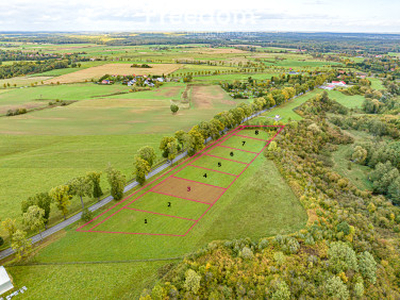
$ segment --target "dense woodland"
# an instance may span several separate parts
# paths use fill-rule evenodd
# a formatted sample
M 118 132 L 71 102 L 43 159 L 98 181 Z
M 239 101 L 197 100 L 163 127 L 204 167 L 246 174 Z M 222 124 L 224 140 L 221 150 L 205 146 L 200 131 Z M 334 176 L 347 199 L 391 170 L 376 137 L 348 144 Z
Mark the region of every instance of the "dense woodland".
M 0 66 L 0 79 L 6 79 L 29 74 L 45 72 L 50 70 L 57 69 L 68 68 L 69 65 L 67 60 L 47 60 L 42 62 L 41 61 L 33 62 L 22 62 L 14 63 L 11 65 L 6 65 Z

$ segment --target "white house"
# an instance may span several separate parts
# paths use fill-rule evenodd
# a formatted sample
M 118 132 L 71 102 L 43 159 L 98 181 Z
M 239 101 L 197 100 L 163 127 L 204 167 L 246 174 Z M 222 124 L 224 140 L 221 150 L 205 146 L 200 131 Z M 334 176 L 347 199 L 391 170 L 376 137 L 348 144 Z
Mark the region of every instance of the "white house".
M 0 295 L 1 295 L 14 288 L 13 287 L 10 277 L 3 266 L 0 266 Z
M 147 79 L 144 83 L 144 84 L 149 86 L 150 87 L 154 87 L 155 86 L 152 82 L 148 82 Z
M 136 83 L 136 79 L 133 79 L 126 84 L 129 86 L 131 86 L 135 84 Z

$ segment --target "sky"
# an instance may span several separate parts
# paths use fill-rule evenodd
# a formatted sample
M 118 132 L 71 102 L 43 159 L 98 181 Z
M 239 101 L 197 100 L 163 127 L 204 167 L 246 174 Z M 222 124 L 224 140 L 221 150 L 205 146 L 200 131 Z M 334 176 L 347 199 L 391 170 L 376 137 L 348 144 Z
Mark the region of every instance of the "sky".
M 12 0 L 1 6 L 0 15 L 0 31 L 152 31 L 290 31 L 323 32 L 361 32 L 400 33 L 400 19 L 397 15 L 400 11 L 400 1 L 392 0 L 276 0 L 237 1 L 233 0 L 152 0 L 148 1 L 128 0 L 62 0 Z

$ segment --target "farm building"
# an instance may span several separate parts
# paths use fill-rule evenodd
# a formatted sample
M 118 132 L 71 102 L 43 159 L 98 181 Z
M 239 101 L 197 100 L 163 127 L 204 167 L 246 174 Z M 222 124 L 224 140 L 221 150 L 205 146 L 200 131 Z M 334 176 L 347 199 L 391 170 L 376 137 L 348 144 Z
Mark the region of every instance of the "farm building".
M 331 90 L 332 90 L 337 87 L 347 87 L 346 82 L 342 81 L 332 81 L 332 83 L 330 83 L 327 85 L 321 87 L 322 89 Z
M 0 295 L 1 295 L 10 290 L 13 289 L 13 285 L 10 278 L 8 274 L 3 266 L 0 266 Z
M 346 82 L 342 81 L 332 81 L 332 85 L 337 86 L 344 86 L 342 87 L 346 86 Z
M 131 86 L 135 84 L 136 83 L 136 79 L 133 79 L 126 84 L 129 86 Z
M 154 87 L 155 85 L 151 82 L 147 80 L 144 82 L 144 84 L 149 86 L 150 87 Z

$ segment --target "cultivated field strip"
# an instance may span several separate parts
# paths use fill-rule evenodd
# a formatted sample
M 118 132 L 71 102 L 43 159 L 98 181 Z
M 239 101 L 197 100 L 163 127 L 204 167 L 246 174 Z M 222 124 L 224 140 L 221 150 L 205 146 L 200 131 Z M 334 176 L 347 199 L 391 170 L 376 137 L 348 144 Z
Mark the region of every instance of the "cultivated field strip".
M 143 187 L 122 201 L 118 203 L 91 221 L 76 230 L 82 232 L 118 234 L 176 236 L 185 237 L 207 213 L 265 149 L 285 126 L 266 126 L 276 128 L 273 136 L 258 126 L 247 126 L 241 125 L 207 147 L 193 157 L 186 160 L 162 176 Z

